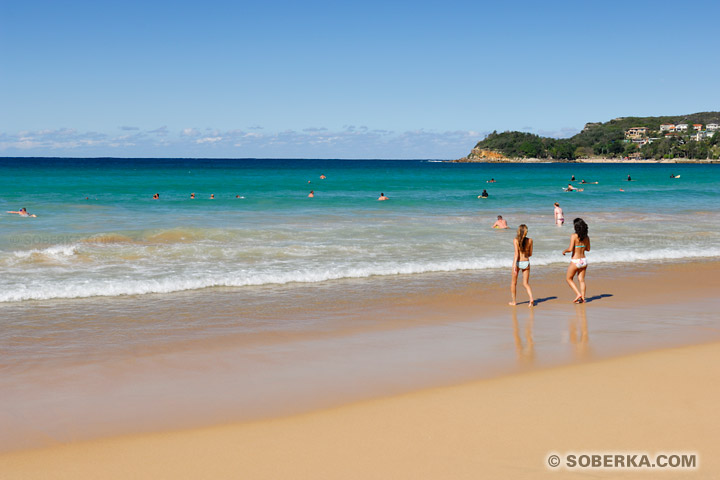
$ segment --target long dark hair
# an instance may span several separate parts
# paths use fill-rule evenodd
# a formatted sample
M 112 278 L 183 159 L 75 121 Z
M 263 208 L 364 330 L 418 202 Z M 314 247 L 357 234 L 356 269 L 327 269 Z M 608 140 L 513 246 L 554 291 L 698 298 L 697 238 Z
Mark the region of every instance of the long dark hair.
M 581 218 L 576 218 L 573 220 L 575 232 L 578 236 L 579 240 L 583 240 L 587 237 L 588 231 L 588 226 L 585 221 Z
M 528 229 L 525 224 L 521 224 L 518 226 L 516 240 L 517 238 L 519 248 L 523 253 L 527 253 L 527 233 Z

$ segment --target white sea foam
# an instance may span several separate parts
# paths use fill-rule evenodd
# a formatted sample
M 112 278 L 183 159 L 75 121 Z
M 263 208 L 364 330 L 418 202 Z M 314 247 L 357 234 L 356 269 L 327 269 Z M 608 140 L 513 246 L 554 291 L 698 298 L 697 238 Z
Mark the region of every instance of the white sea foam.
M 313 283 L 344 279 L 399 275 L 413 275 L 429 273 L 509 269 L 511 261 L 507 258 L 482 257 L 473 259 L 417 262 L 406 262 L 380 261 L 350 264 L 319 264 L 312 266 L 307 264 L 291 269 L 286 265 L 271 267 L 261 265 L 229 272 L 227 264 L 206 265 L 202 274 L 197 274 L 191 267 L 175 265 L 176 270 L 168 266 L 156 269 L 152 277 L 145 272 L 137 272 L 133 279 L 129 279 L 127 274 L 112 276 L 105 271 L 88 272 L 79 280 L 79 275 L 62 278 L 49 276 L 36 276 L 33 280 L 13 285 L 4 284 L 0 296 L 0 302 L 77 298 L 101 296 L 120 296 L 159 293 L 168 293 L 214 287 L 239 287 L 297 283 Z M 632 250 L 593 252 L 588 254 L 591 264 L 615 263 L 642 261 L 688 260 L 695 258 L 720 257 L 720 248 L 709 248 L 693 250 L 669 249 L 647 251 Z M 532 263 L 535 267 L 568 262 L 570 258 L 547 254 L 532 257 Z M 73 255 L 74 249 L 60 251 L 62 255 Z M 169 272 L 162 275 L 158 270 Z
M 56 245 L 42 249 L 35 249 L 24 251 L 16 251 L 12 253 L 16 258 L 25 259 L 38 256 L 55 259 L 61 259 L 73 256 L 77 253 L 78 246 L 73 244 L 68 245 Z

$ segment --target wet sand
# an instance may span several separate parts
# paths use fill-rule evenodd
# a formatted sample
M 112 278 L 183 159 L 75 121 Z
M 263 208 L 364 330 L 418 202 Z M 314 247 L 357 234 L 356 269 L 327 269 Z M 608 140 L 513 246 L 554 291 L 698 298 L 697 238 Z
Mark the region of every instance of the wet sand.
M 636 416 L 646 395 L 652 400 L 657 376 L 644 363 L 633 374 L 656 379 L 615 388 L 611 386 L 596 402 L 588 386 L 562 390 L 561 384 L 575 385 L 585 376 L 605 375 L 609 381 L 625 376 L 625 364 L 643 356 L 612 360 L 614 368 L 604 367 L 609 357 L 720 339 L 712 274 L 717 263 L 659 265 L 620 274 L 618 268 L 594 267 L 588 274 L 590 303 L 571 305 L 572 296 L 559 268 L 545 268 L 531 278 L 539 306 L 508 307 L 507 280 L 457 275 L 439 285 L 400 278 L 385 281 L 413 283 L 404 296 L 383 295 L 388 283 L 338 282 L 327 287 L 284 290 L 285 300 L 268 295 L 267 318 L 308 317 L 303 329 L 269 327 L 256 318 L 256 329 L 243 322 L 240 329 L 229 320 L 239 304 L 237 291 L 218 291 L 197 295 L 108 301 L 105 311 L 128 316 L 140 311 L 150 315 L 174 315 L 189 332 L 154 331 L 140 319 L 120 340 L 87 333 L 87 343 L 104 346 L 80 359 L 76 353 L 29 365 L 5 364 L 0 402 L 1 444 L 5 451 L 44 446 L 50 449 L 11 453 L 0 457 L 0 471 L 13 472 L 14 478 L 48 478 L 48 471 L 118 479 L 131 475 L 119 457 L 135 458 L 138 477 L 198 478 L 201 465 L 210 477 L 229 476 L 242 460 L 258 479 L 268 476 L 351 478 L 356 467 L 378 465 L 376 472 L 360 470 L 356 478 L 407 477 L 424 463 L 407 464 L 410 454 L 437 459 L 435 477 L 462 478 L 486 471 L 492 462 L 474 453 L 498 445 L 519 445 L 497 456 L 509 465 L 523 448 L 529 452 L 583 448 L 597 435 L 574 437 L 579 428 L 560 422 L 550 438 L 585 438 L 581 446 L 536 445 L 548 418 L 567 416 L 604 428 L 601 397 L 624 419 L 623 407 Z M 689 401 L 680 393 L 702 389 L 713 370 L 694 363 L 685 365 L 669 352 L 659 353 L 653 368 L 662 372 L 662 384 L 679 382 L 674 396 L 643 416 L 643 422 Z M 688 435 L 714 424 L 692 405 Z M 95 303 L 67 302 L 67 309 L 91 318 Z M 458 429 L 461 415 L 473 421 L 482 438 Z M 678 365 L 695 373 L 683 379 L 664 380 Z M 196 317 L 207 311 L 215 314 L 210 335 Z M 642 424 L 634 434 L 650 442 L 660 437 Z M 446 403 L 459 411 L 456 421 L 437 415 Z M 263 453 L 261 447 L 279 436 L 290 442 Z M 440 442 L 425 441 L 414 424 L 426 426 Z M 439 469 L 442 463 L 460 463 L 460 469 L 443 474 Z M 181 452 L 190 447 L 203 452 L 201 462 Z M 331 450 L 342 435 L 348 446 L 344 453 Z M 716 365 L 717 347 L 697 347 L 683 352 L 711 351 Z M 520 382 L 508 390 L 493 391 L 498 382 Z M 527 454 L 526 468 L 541 464 L 542 458 Z M 14 309 L 32 320 L 33 308 L 25 306 Z M 83 442 L 122 433 L 133 437 Z M 348 425 L 367 430 L 367 435 L 346 430 Z M 593 364 L 556 368 L 559 364 L 597 362 Z M 91 469 L 107 463 L 103 476 Z M 554 387 L 540 387 L 537 374 Z M 441 386 L 429 392 L 406 395 L 410 392 Z M 329 447 L 334 455 L 312 454 Z M 157 452 L 157 458 L 142 453 L 149 448 Z M 287 462 L 273 456 L 285 450 Z M 559 409 L 548 398 L 563 399 Z M 234 424 L 207 430 L 204 425 Z M 453 386 L 483 378 L 492 380 Z M 576 368 L 583 372 L 561 377 Z M 177 431 L 172 434 L 156 434 L 152 431 Z M 626 448 L 605 443 L 603 448 Z M 653 450 L 654 443 L 637 449 Z M 545 408 L 533 412 L 538 401 Z M 656 448 L 674 449 L 674 443 Z M 32 461 L 46 467 L 29 467 Z M 376 413 L 379 404 L 387 413 Z
M 550 471 L 546 465 L 550 453 L 585 452 L 697 454 L 698 470 L 662 470 L 670 478 L 714 478 L 720 471 L 720 462 L 715 454 L 720 427 L 720 416 L 714 400 L 720 393 L 720 343 L 666 350 L 440 388 L 279 419 L 168 433 L 129 436 L 0 455 L 0 469 L 6 478 L 142 479 L 249 478 L 335 478 L 339 479 L 408 478 L 577 478 L 579 471 Z M 601 478 L 632 478 L 653 473 L 625 470 L 584 470 L 585 474 Z

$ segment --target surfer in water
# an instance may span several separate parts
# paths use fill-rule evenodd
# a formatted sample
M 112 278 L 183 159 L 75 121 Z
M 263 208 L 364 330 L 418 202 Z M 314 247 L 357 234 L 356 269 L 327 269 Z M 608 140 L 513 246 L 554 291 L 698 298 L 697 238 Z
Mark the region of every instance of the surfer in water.
M 506 221 L 505 221 L 501 215 L 498 215 L 497 218 L 496 222 L 492 225 L 492 228 L 499 229 L 507 229 L 509 228 Z
M 7 213 L 16 214 L 17 214 L 22 217 L 38 217 L 34 214 L 29 214 L 26 209 L 25 206 L 18 211 L 7 211 Z

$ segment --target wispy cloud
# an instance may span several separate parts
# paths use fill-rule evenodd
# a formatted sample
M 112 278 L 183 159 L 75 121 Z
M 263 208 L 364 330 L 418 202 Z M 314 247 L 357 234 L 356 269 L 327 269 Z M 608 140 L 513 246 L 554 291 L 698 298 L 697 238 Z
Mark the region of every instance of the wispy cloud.
M 136 131 L 141 129 L 139 127 L 129 126 L 121 126 L 120 129 L 124 131 Z
M 152 134 L 163 137 L 168 135 L 169 133 L 167 126 L 162 126 L 158 128 L 153 130 L 148 131 L 147 133 Z
M 185 129 L 181 130 L 180 135 L 186 137 L 196 137 L 201 135 L 201 133 L 198 129 L 194 128 L 183 128 Z
M 447 159 L 458 158 L 468 153 L 474 144 L 488 133 L 461 130 L 453 131 L 414 130 L 399 132 L 362 126 L 347 125 L 339 130 L 330 130 L 324 127 L 310 127 L 299 130 L 288 130 L 273 132 L 248 128 L 225 130 L 207 128 L 187 127 L 174 134 L 165 126 L 150 130 L 121 129 L 123 133 L 114 135 L 89 131 L 85 132 L 66 128 L 0 134 L 0 155 L 46 156 L 160 156 L 227 157 L 231 158 L 252 157 L 356 158 L 436 158 Z

